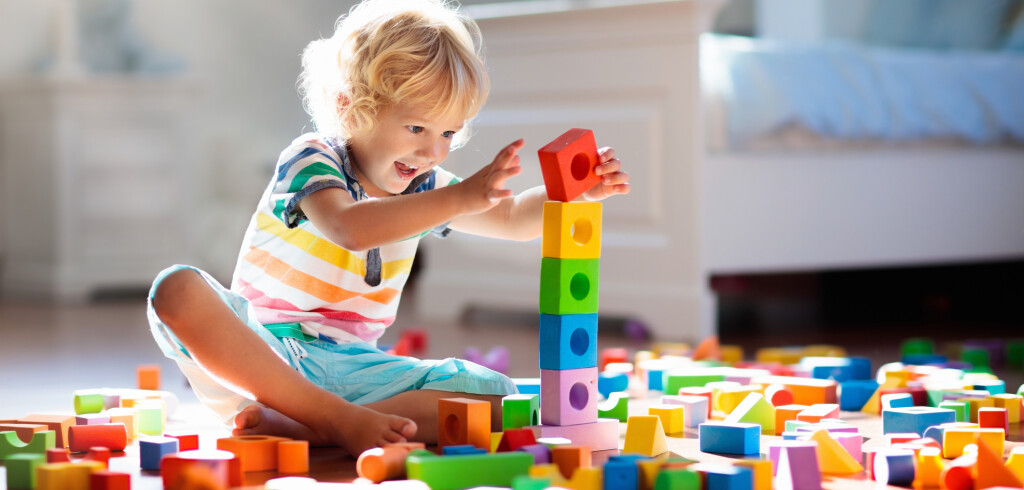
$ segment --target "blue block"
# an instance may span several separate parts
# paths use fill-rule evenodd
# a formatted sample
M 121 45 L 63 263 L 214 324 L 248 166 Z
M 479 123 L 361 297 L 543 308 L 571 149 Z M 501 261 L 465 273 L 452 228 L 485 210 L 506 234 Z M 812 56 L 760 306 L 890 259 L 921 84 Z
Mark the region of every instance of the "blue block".
M 888 397 L 883 394 L 882 401 L 883 408 L 901 408 L 914 407 L 913 396 L 909 393 L 894 393 L 895 396 Z M 888 402 L 888 406 L 886 407 L 886 402 Z
M 1006 393 L 1005 381 L 999 380 L 983 380 L 974 382 L 973 390 L 981 390 L 988 391 L 991 395 L 1004 394 Z
M 940 444 L 942 444 L 945 430 L 942 426 L 933 426 L 927 428 L 922 436 L 924 438 L 930 438 L 934 440 Z
M 955 422 L 955 412 L 950 409 L 931 407 L 909 407 L 903 408 L 882 409 L 883 434 L 896 433 L 915 433 L 921 435 L 930 427 L 946 423 Z
M 753 490 L 753 472 L 751 468 L 733 466 L 732 465 L 711 465 L 703 466 L 701 470 L 705 472 L 706 478 L 706 486 L 707 490 Z
M 786 431 L 781 434 L 782 440 L 797 440 L 808 435 L 808 433 L 804 431 L 804 432 L 793 430 L 795 431 Z
M 870 380 L 851 380 L 839 383 L 839 400 L 840 410 L 845 411 L 860 411 L 880 385 L 876 381 Z
M 625 373 L 600 373 L 598 379 L 598 392 L 606 399 L 608 399 L 611 393 L 624 391 L 628 390 L 629 378 Z
M 486 454 L 489 452 L 482 448 L 478 448 L 472 445 L 456 445 L 452 446 L 446 446 L 442 448 L 442 455 L 456 455 L 479 454 Z
M 707 422 L 699 425 L 699 441 L 700 451 L 714 453 L 743 455 L 758 454 L 760 450 L 760 442 L 761 428 L 760 424 L 743 423 Z
M 665 370 L 662 368 L 647 369 L 648 383 L 648 390 L 660 391 L 664 391 L 664 376 Z
M 539 396 L 541 391 L 540 388 L 540 378 L 511 378 L 517 389 L 520 394 L 535 394 Z
M 625 455 L 619 455 L 610 457 L 604 466 L 603 485 L 603 490 L 636 490 L 639 486 L 639 469 L 636 461 L 651 459 L 640 455 L 629 454 Z
M 805 357 L 800 361 L 801 366 L 809 369 L 812 377 L 819 379 L 833 379 L 838 382 L 853 380 L 868 380 L 872 378 L 870 359 L 863 357 Z
M 903 354 L 901 361 L 903 364 L 912 365 L 944 364 L 948 362 L 948 358 L 944 355 L 932 354 Z
M 178 453 L 179 440 L 171 437 L 157 436 L 152 436 L 139 440 L 140 463 L 140 467 L 145 470 L 159 470 L 162 457 L 169 454 Z
M 540 314 L 539 339 L 539 363 L 540 369 L 554 370 L 564 370 L 597 367 L 597 326 L 598 318 L 596 312 L 587 314 L 568 314 L 560 315 Z
M 876 453 L 874 461 L 874 477 L 877 482 L 881 484 L 886 484 L 894 486 L 909 486 L 913 483 L 915 476 L 915 456 L 913 450 L 902 450 L 894 454 L 882 452 Z

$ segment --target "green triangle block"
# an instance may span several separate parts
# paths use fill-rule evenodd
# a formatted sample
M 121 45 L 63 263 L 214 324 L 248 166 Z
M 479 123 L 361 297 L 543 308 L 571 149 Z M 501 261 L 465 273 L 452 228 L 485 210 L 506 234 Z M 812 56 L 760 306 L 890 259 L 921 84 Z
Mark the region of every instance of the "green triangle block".
M 731 423 L 753 423 L 761 425 L 761 429 L 762 434 L 771 435 L 775 435 L 775 408 L 759 393 L 750 393 L 743 400 L 726 418 L 724 422 Z

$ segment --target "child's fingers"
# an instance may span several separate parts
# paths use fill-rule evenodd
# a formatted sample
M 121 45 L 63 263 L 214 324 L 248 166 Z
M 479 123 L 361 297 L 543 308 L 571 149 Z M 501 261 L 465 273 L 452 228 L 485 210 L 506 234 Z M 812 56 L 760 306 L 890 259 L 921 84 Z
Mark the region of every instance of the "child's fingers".
M 628 194 L 631 189 L 631 184 L 627 183 L 619 184 L 611 187 L 615 193 L 622 194 Z
M 595 167 L 595 175 L 603 175 L 610 174 L 616 172 L 620 169 L 622 165 L 620 160 L 613 158 Z
M 624 172 L 617 172 L 609 174 L 602 176 L 602 183 L 606 185 L 615 185 L 627 183 L 629 179 L 628 173 Z
M 602 147 L 597 151 L 600 157 L 600 161 L 603 163 L 616 158 L 616 152 L 614 148 L 610 147 Z

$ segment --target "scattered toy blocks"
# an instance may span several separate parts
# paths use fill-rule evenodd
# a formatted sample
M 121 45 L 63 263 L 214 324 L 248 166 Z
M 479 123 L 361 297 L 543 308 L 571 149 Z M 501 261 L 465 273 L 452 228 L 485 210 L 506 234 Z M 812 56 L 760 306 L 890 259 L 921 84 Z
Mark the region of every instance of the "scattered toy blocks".
M 1005 432 L 1001 429 L 969 428 L 948 428 L 944 431 L 942 444 L 943 450 L 943 457 L 947 459 L 957 458 L 962 455 L 964 451 L 964 447 L 970 444 L 975 444 L 978 439 L 983 439 L 999 454 L 1003 453 L 1005 437 Z
M 529 426 L 539 443 L 545 443 L 544 439 L 553 438 L 562 438 L 576 445 L 589 447 L 593 451 L 599 451 L 619 448 L 619 421 L 615 419 L 606 419 L 602 418 L 593 423 L 562 426 L 550 425 Z
M 491 421 L 491 413 L 490 404 L 485 401 L 466 398 L 446 398 L 438 401 L 438 446 L 442 448 L 448 445 L 460 445 L 469 444 L 487 450 L 489 446 Z
M 709 412 L 708 408 L 710 398 L 703 396 L 677 395 L 666 395 L 661 397 L 661 403 L 679 405 L 683 406 L 684 410 L 684 426 L 688 428 L 695 428 L 709 419 Z

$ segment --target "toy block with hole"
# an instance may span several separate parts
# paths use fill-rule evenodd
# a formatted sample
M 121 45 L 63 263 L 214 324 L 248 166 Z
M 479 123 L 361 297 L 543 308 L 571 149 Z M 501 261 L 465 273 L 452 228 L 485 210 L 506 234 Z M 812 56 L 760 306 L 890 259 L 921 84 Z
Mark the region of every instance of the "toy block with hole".
M 775 407 L 775 434 L 780 435 L 785 431 L 787 422 L 797 420 L 797 414 L 810 407 L 803 405 L 785 405 Z
M 688 428 L 696 428 L 702 423 L 708 420 L 708 410 L 709 398 L 704 396 L 674 395 L 666 395 L 661 397 L 661 404 L 668 404 L 681 405 L 684 409 L 684 426 Z
M 731 462 L 735 466 L 742 467 L 750 469 L 753 474 L 753 490 L 772 490 L 773 470 L 771 461 L 760 459 L 738 459 Z
M 568 480 L 572 478 L 577 469 L 582 468 L 587 468 L 592 466 L 592 455 L 590 449 L 584 446 L 563 446 L 551 449 L 551 462 L 558 466 L 561 475 Z
M 598 395 L 596 387 L 598 374 L 596 366 L 591 368 L 586 368 L 566 370 L 549 370 L 541 369 L 541 420 L 543 425 L 573 425 L 595 422 L 598 418 L 597 406 L 598 402 Z
M 387 480 L 402 479 L 406 475 L 405 463 L 406 457 L 413 450 L 425 448 L 424 443 L 400 443 L 369 449 L 360 454 L 356 463 L 357 474 L 361 477 L 376 483 Z
M 781 385 L 769 385 L 764 390 L 764 397 L 774 407 L 789 405 L 793 404 L 793 394 L 791 390 Z
M 546 445 L 537 443 L 530 445 L 522 446 L 517 449 L 518 451 L 530 453 L 534 458 L 534 465 L 539 465 L 551 463 L 551 449 Z
M 572 258 L 589 259 L 600 258 L 602 227 L 602 202 L 571 202 L 545 201 L 543 209 L 542 257 L 567 259 Z
M 40 466 L 46 463 L 44 455 L 35 453 L 26 453 L 22 454 L 12 454 L 5 460 L 4 465 L 6 468 L 6 480 L 8 489 L 31 489 L 36 488 L 36 469 Z
M 1021 398 L 1019 395 L 1009 394 L 1001 394 L 991 396 L 995 408 L 1002 408 L 1006 410 L 1009 424 L 1015 424 L 1021 422 Z
M 1024 483 L 1016 474 L 1004 465 L 1002 453 L 998 453 L 982 439 L 978 439 L 977 443 L 978 451 L 977 455 L 975 488 L 981 489 L 997 487 L 1023 488 Z
M 680 405 L 666 404 L 659 404 L 648 407 L 648 415 L 653 415 L 658 416 L 661 420 L 661 424 L 666 434 L 678 434 L 683 432 L 685 428 L 684 421 L 684 407 Z
M 518 451 L 498 453 L 451 456 L 439 456 L 424 450 L 416 450 L 409 453 L 406 460 L 407 478 L 422 481 L 434 489 L 448 489 L 467 488 L 477 486 L 499 486 L 510 487 L 514 478 L 520 475 L 529 474 L 533 461 L 532 455 Z
M 572 128 L 542 148 L 538 152 L 542 174 L 548 198 L 555 201 L 570 202 L 598 183 L 602 178 L 595 173 L 595 167 L 601 164 L 593 132 L 587 129 Z
M 439 448 L 450 445 L 462 445 L 469 444 L 487 450 L 490 446 L 491 409 L 489 402 L 466 398 L 446 398 L 438 400 L 438 444 Z
M 942 444 L 943 450 L 943 457 L 947 459 L 952 459 L 961 456 L 964 452 L 964 448 L 970 444 L 976 444 L 976 440 L 980 438 L 983 439 L 999 454 L 1003 453 L 1005 438 L 1005 432 L 1001 429 L 971 428 L 949 428 L 944 431 Z
M 613 363 L 623 364 L 628 363 L 628 350 L 625 348 L 617 347 L 615 348 L 608 348 L 602 349 L 599 355 L 599 367 L 600 371 L 604 372 L 607 365 Z
M 783 376 L 765 376 L 752 379 L 750 384 L 761 384 L 766 386 L 777 384 L 784 386 L 793 393 L 793 403 L 811 406 L 817 404 L 837 404 L 837 391 L 838 383 L 833 380 L 822 380 L 811 378 L 803 378 Z
M 25 443 L 31 442 L 32 439 L 35 433 L 44 431 L 51 430 L 48 425 L 40 424 L 12 423 L 0 423 L 0 432 L 12 431 L 16 432 L 20 440 Z
M 754 393 L 762 396 L 763 388 L 759 385 L 754 386 L 747 385 L 725 387 L 721 389 L 712 397 L 717 409 L 722 411 L 727 415 L 732 413 L 747 397 L 750 394 Z
M 186 476 L 190 469 L 201 466 L 207 472 L 209 477 L 221 488 L 227 488 L 230 483 L 230 462 L 237 455 L 225 450 L 189 450 L 166 455 L 161 458 L 159 466 L 164 488 L 188 488 L 186 481 Z
M 864 468 L 856 459 L 825 430 L 818 430 L 811 435 L 810 440 L 817 442 L 817 447 L 816 452 L 818 459 L 820 471 L 825 474 L 834 475 L 852 475 L 861 472 Z
M 698 473 L 687 468 L 677 468 L 673 469 L 666 469 L 659 473 L 655 481 L 654 490 L 701 490 L 702 486 L 702 477 Z
M 598 313 L 599 270 L 600 259 L 562 259 L 542 258 L 539 308 L 539 312 L 554 315 Z
M 107 424 L 111 422 L 109 415 L 99 413 L 95 414 L 86 414 L 75 416 L 75 425 L 90 425 Z
M 822 488 L 821 483 L 821 474 L 819 470 L 815 444 L 810 442 L 799 445 L 793 445 L 782 447 L 779 451 L 775 483 L 778 490 L 806 490 Z
M 75 423 L 75 416 L 65 415 L 39 414 L 31 414 L 17 419 L 16 423 L 27 424 L 37 424 L 46 425 L 51 430 L 55 431 L 56 441 L 56 447 L 67 447 L 67 440 L 68 428 Z
M 708 489 L 737 490 L 753 490 L 753 473 L 750 468 L 718 463 L 695 463 L 688 468 L 702 475 Z
M 818 423 L 823 419 L 838 418 L 839 414 L 839 408 L 838 404 L 830 403 L 813 404 L 806 409 L 797 414 L 797 420 L 813 423 Z
M 633 453 L 652 457 L 668 452 L 668 444 L 660 417 L 653 415 L 641 416 L 629 416 L 627 423 L 625 438 L 622 453 Z
M 941 483 L 940 476 L 944 466 L 944 461 L 941 455 L 941 449 L 932 447 L 928 447 L 920 450 L 917 455 L 917 461 L 915 477 L 913 484 L 914 488 L 939 488 Z
M 609 399 L 613 393 L 627 391 L 629 387 L 629 375 L 619 372 L 600 372 L 598 379 L 598 391 L 600 395 L 606 399 Z
M 519 429 L 513 429 L 505 430 L 497 447 L 496 452 L 504 452 L 517 450 L 523 446 L 532 445 L 536 444 L 536 439 L 533 431 L 527 428 L 521 428 Z
M 292 439 L 281 437 L 261 435 L 244 435 L 216 439 L 216 448 L 235 454 L 239 458 L 242 473 L 277 469 L 278 457 L 278 443 Z
M 919 435 L 924 434 L 928 428 L 955 421 L 956 413 L 952 410 L 944 408 L 913 406 L 915 407 L 897 408 L 882 410 L 882 434 L 899 433 L 915 433 Z
M 911 485 L 915 478 L 915 454 L 912 450 L 889 448 L 876 453 L 873 462 L 873 472 L 874 478 L 880 485 L 907 486 Z
M 991 407 L 983 407 L 979 409 L 978 416 L 978 422 L 980 427 L 985 428 L 1002 428 L 1005 432 L 1009 432 L 1009 423 L 1006 409 Z
M 955 413 L 955 422 L 968 422 L 969 416 L 967 403 L 959 401 L 945 400 L 939 403 L 938 407 L 953 410 Z
M 69 448 L 71 453 L 86 452 L 92 447 L 97 446 L 105 447 L 113 451 L 122 451 L 127 447 L 128 441 L 126 427 L 122 424 L 106 424 L 73 426 L 69 428 Z
M 309 472 L 309 448 L 308 441 L 303 440 L 280 441 L 277 446 L 277 456 L 278 460 L 277 467 L 279 473 L 288 474 L 300 474 Z
M 587 446 L 593 451 L 599 451 L 613 449 L 618 449 L 620 432 L 619 421 L 615 419 L 606 419 L 602 418 L 593 423 L 562 426 L 548 425 L 533 426 L 529 427 L 534 433 L 539 444 L 550 438 L 559 438 L 571 441 L 572 445 Z
M 757 454 L 760 450 L 760 443 L 761 425 L 751 423 L 735 423 L 717 422 L 712 421 L 700 424 L 698 429 L 700 451 L 714 453 L 744 455 Z
M 539 325 L 539 369 L 564 370 L 597 367 L 597 338 L 598 316 L 595 312 L 589 314 L 573 314 L 559 315 L 541 314 Z
M 160 390 L 160 366 L 156 364 L 148 364 L 146 365 L 140 365 L 136 367 L 137 379 L 137 388 L 143 390 Z
M 623 423 L 627 421 L 628 417 L 628 395 L 623 392 L 615 392 L 610 394 L 610 398 L 607 400 L 598 404 L 598 417 L 603 418 L 616 419 Z
M 539 395 L 535 394 L 517 394 L 503 397 L 502 402 L 502 422 L 503 430 L 516 429 L 532 425 L 539 425 Z
M 908 393 L 889 393 L 881 396 L 882 409 L 900 408 L 913 407 L 914 403 L 912 395 Z
M 90 475 L 90 490 L 131 490 L 131 474 L 127 473 L 104 470 L 95 472 Z
M 761 428 L 761 433 L 767 435 L 775 435 L 776 426 L 775 428 L 776 409 L 759 393 L 753 392 L 748 394 L 744 399 L 725 419 L 725 423 L 753 423 L 758 424 Z
M 141 439 L 138 444 L 139 448 L 140 467 L 145 470 L 159 470 L 161 460 L 164 456 L 178 452 L 178 440 L 173 438 L 160 436 L 148 436 Z

